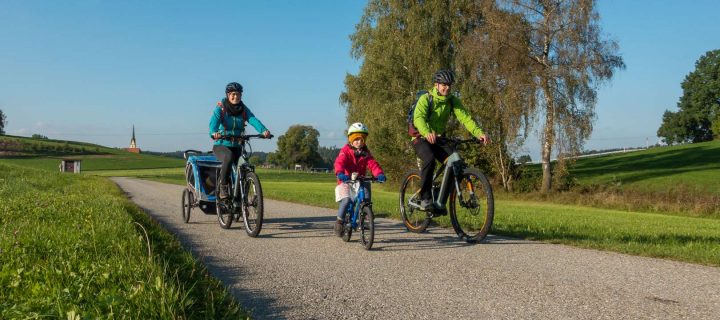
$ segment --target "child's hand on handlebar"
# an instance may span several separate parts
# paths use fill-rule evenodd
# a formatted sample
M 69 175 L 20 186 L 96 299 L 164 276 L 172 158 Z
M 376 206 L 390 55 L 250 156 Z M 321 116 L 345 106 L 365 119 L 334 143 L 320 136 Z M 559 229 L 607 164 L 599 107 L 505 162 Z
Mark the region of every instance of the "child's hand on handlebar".
M 376 178 L 378 182 L 383 183 L 386 181 L 386 176 L 383 174 L 379 174 Z

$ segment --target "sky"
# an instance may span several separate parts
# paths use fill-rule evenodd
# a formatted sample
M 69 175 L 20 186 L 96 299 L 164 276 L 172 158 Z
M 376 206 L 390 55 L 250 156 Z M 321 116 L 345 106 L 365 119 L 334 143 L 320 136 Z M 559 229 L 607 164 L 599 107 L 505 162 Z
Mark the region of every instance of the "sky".
M 208 122 L 216 102 L 224 96 L 224 86 L 235 80 L 244 86 L 243 100 L 253 112 L 277 137 L 294 124 L 311 125 L 320 132 L 320 146 L 340 146 L 344 144 L 345 110 L 339 102 L 346 74 L 357 74 L 361 62 L 350 57 L 350 38 L 367 2 L 354 0 L 284 1 L 134 1 L 70 0 L 66 1 L 0 0 L 0 108 L 7 117 L 6 134 L 26 136 L 41 134 L 53 139 L 81 141 L 113 147 L 128 147 L 134 125 L 138 147 L 144 150 L 165 152 L 190 149 L 209 150 Z M 584 146 L 586 150 L 644 146 L 658 143 L 657 133 L 665 110 L 674 110 L 682 91 L 680 84 L 699 58 L 708 51 L 720 48 L 720 26 L 716 18 L 720 2 L 708 0 L 679 1 L 659 0 L 599 0 L 598 4 L 603 38 L 617 40 L 626 68 L 600 87 L 593 134 Z M 534 135 L 520 152 L 540 159 L 537 139 Z M 253 142 L 254 151 L 275 151 L 277 139 Z

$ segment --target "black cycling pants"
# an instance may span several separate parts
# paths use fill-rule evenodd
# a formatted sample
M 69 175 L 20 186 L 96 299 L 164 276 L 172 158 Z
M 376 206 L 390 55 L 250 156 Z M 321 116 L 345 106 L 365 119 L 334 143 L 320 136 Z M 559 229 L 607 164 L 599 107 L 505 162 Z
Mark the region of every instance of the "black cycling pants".
M 218 160 L 222 162 L 220 170 L 220 174 L 219 178 L 218 185 L 226 185 L 228 180 L 229 175 L 231 172 L 231 166 L 236 165 L 238 160 L 242 153 L 242 147 L 229 147 L 221 145 L 213 145 L 213 152 Z
M 412 143 L 415 151 L 421 162 L 420 166 L 421 184 L 421 191 L 420 193 L 421 199 L 431 199 L 432 197 L 431 192 L 433 173 L 435 169 L 435 163 L 436 159 L 442 163 L 448 156 L 455 151 L 447 144 L 436 140 L 436 144 L 431 144 L 424 139 L 420 138 L 416 138 Z

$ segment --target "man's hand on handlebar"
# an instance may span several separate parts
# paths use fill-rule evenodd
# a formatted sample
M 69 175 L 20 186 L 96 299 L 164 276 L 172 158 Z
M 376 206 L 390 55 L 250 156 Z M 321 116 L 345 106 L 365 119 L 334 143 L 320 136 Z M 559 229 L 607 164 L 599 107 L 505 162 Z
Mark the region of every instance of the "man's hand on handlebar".
M 482 135 L 477 136 L 477 139 L 484 145 L 486 145 L 490 143 L 490 139 L 489 138 L 486 134 L 482 134 Z
M 215 140 L 217 140 L 221 137 L 221 133 L 220 132 L 216 132 L 212 134 L 212 138 Z
M 265 130 L 262 134 L 264 138 L 268 139 L 272 137 L 272 135 L 269 130 Z
M 431 132 L 425 137 L 428 142 L 428 143 L 433 144 L 437 141 L 437 137 L 439 137 L 435 134 L 437 133 Z

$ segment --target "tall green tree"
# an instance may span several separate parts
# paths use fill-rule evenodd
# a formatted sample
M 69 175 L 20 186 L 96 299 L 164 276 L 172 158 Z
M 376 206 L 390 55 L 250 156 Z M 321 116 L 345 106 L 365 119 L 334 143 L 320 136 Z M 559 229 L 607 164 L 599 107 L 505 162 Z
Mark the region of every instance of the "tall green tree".
M 481 23 L 465 35 L 460 43 L 455 61 L 458 77 L 464 80 L 457 86 L 465 103 L 473 114 L 479 115 L 484 129 L 494 142 L 481 149 L 479 157 L 471 157 L 475 161 L 474 165 L 482 167 L 499 181 L 506 190 L 511 190 L 515 178 L 519 173 L 518 168 L 513 159 L 513 154 L 517 153 L 528 136 L 537 104 L 532 73 L 533 62 L 526 58 L 530 55 L 526 35 L 528 27 L 522 16 L 505 11 L 498 7 L 496 1 L 477 1 L 470 10 L 483 13 Z
M 711 140 L 719 134 L 720 123 L 720 48 L 705 53 L 695 64 L 695 69 L 687 75 L 682 83 L 683 94 L 677 104 L 679 111 L 673 112 L 667 110 L 663 116 L 663 122 L 658 130 L 657 135 L 665 140 L 668 144 L 687 142 L 699 142 Z
M 6 122 L 6 117 L 4 113 L 0 109 L 0 135 L 4 135 L 5 133 L 4 129 Z
M 360 21 L 356 26 L 356 32 L 350 37 L 352 42 L 352 56 L 363 62 L 357 75 L 347 74 L 345 81 L 346 90 L 341 95 L 340 100 L 347 109 L 347 123 L 362 122 L 369 126 L 368 145 L 389 176 L 399 176 L 416 162 L 407 131 L 407 110 L 414 100 L 417 90 L 431 88 L 431 75 L 438 69 L 454 68 L 453 62 L 460 39 L 479 23 L 479 12 L 469 10 L 475 1 L 428 0 L 424 1 L 396 0 L 370 0 Z
M 332 170 L 334 166 L 334 162 L 340 152 L 340 148 L 334 146 L 328 147 L 322 146 L 317 150 L 322 159 L 322 167 Z
M 554 172 L 559 173 L 567 172 L 564 166 L 565 155 L 579 153 L 585 140 L 592 133 L 598 85 L 611 79 L 615 71 L 625 67 L 623 60 L 618 53 L 618 46 L 616 42 L 602 38 L 600 33 L 599 18 L 594 0 L 500 0 L 500 7 L 509 13 L 521 16 L 527 25 L 526 39 L 529 51 L 528 59 L 533 62 L 532 72 L 542 130 L 541 137 L 541 158 L 543 175 L 541 187 L 542 192 L 550 191 L 553 178 L 550 161 L 554 151 L 560 160 Z
M 299 164 L 305 167 L 311 167 L 315 164 L 323 161 L 318 152 L 319 145 L 318 140 L 319 132 L 311 126 L 299 125 L 294 125 L 288 128 L 286 133 L 278 138 L 278 149 L 271 160 L 277 163 L 283 164 L 287 166 L 292 166 Z

